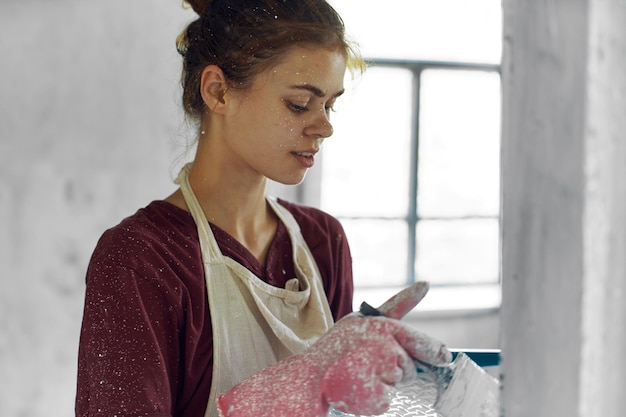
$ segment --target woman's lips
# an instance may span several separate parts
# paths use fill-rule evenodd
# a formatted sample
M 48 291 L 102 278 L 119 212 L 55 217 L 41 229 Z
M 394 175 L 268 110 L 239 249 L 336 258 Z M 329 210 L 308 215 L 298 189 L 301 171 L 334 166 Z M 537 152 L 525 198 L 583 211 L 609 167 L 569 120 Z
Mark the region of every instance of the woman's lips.
M 315 152 L 302 151 L 300 152 L 292 152 L 292 155 L 306 168 L 310 168 L 314 165 L 315 159 L 314 160 L 315 154 Z

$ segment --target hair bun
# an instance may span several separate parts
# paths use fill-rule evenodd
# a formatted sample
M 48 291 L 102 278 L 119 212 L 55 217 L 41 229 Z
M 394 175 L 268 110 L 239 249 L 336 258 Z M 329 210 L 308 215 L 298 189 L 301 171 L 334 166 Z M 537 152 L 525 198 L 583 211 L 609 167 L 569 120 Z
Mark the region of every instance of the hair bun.
M 183 5 L 188 4 L 197 14 L 201 16 L 205 11 L 208 7 L 211 2 L 211 0 L 183 0 Z

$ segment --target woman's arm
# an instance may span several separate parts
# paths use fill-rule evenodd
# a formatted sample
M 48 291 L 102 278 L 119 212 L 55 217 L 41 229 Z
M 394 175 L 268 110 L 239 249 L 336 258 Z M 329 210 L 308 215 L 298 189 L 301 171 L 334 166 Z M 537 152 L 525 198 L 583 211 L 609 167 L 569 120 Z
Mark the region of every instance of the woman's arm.
M 76 416 L 150 415 L 155 416 L 171 416 L 176 394 L 176 379 L 178 372 L 179 342 L 177 315 L 173 308 L 171 296 L 158 282 L 140 275 L 130 267 L 107 262 L 94 261 L 88 269 L 84 313 L 80 339 L 76 407 Z

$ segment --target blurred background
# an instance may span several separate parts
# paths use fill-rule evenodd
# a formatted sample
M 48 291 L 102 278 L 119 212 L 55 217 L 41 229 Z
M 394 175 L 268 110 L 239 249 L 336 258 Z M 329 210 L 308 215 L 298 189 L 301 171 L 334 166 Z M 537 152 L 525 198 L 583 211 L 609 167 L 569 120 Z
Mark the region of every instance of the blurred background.
M 84 274 L 91 253 L 102 232 L 155 199 L 163 198 L 174 190 L 173 178 L 182 164 L 193 156 L 194 129 L 186 124 L 179 103 L 180 60 L 175 48 L 175 38 L 195 15 L 175 0 L 111 0 L 103 2 L 29 0 L 0 1 L 0 231 L 0 416 L 45 417 L 73 415 L 77 351 L 84 292 Z M 413 280 L 426 279 L 434 285 L 430 295 L 409 319 L 414 325 L 454 347 L 499 348 L 500 266 L 500 71 L 502 28 L 501 3 L 494 0 L 409 0 L 369 1 L 333 0 L 370 65 L 365 75 L 346 80 L 347 91 L 333 115 L 336 134 L 326 142 L 322 158 L 301 186 L 287 188 L 271 183 L 270 193 L 323 208 L 342 220 L 353 250 L 356 285 L 355 305 L 365 300 L 374 305 Z

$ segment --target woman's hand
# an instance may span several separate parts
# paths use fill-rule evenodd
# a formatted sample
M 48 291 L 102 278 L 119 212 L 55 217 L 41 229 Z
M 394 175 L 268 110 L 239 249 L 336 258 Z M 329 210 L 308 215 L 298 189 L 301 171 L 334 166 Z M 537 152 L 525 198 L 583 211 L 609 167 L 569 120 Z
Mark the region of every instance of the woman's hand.
M 451 354 L 442 343 L 398 321 L 423 298 L 428 290 L 428 283 L 419 282 L 395 295 L 378 309 L 382 316 L 373 317 L 354 312 L 338 321 L 331 330 L 305 352 L 291 357 L 259 372 L 219 397 L 218 409 L 222 417 L 317 417 L 327 415 L 330 405 L 343 412 L 366 415 L 381 414 L 389 408 L 391 387 L 417 373 L 414 359 L 435 365 L 445 365 L 451 361 Z

